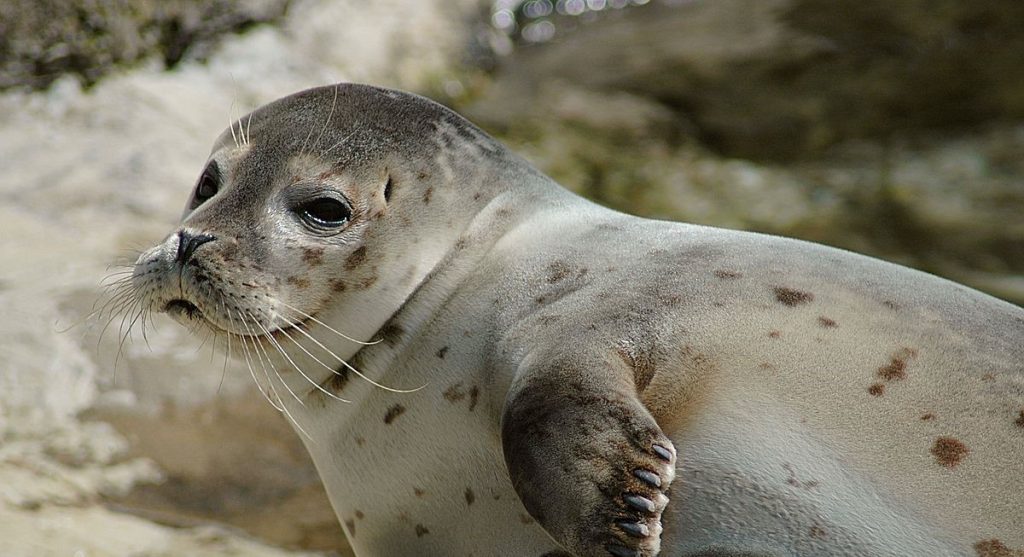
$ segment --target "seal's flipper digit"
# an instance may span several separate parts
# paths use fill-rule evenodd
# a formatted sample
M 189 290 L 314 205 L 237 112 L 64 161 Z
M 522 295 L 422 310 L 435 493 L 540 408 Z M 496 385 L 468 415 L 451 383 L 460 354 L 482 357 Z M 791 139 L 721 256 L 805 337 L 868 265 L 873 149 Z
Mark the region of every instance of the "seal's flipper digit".
M 617 557 L 647 557 L 659 554 L 662 512 L 668 503 L 668 489 L 675 476 L 676 450 L 627 383 L 608 385 L 608 376 L 560 368 L 529 371 L 521 377 L 506 403 L 502 424 L 502 441 L 506 463 L 515 489 L 529 512 L 557 541 L 576 555 L 603 555 Z

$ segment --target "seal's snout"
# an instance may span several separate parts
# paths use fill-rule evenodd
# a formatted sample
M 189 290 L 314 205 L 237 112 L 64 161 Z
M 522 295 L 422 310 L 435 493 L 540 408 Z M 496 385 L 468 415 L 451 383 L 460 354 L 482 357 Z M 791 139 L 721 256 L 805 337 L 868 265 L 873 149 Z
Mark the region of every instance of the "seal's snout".
M 194 253 L 197 248 L 206 243 L 215 240 L 214 236 L 207 234 L 194 234 L 186 230 L 181 230 L 178 234 L 179 239 L 176 260 L 178 264 L 183 265 L 187 263 Z

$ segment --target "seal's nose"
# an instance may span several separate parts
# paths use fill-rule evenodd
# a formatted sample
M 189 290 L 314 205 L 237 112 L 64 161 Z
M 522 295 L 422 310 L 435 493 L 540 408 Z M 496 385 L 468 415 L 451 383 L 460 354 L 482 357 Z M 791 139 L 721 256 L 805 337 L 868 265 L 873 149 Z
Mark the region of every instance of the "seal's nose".
M 195 235 L 187 231 L 183 230 L 178 233 L 179 240 L 176 259 L 176 262 L 182 265 L 186 264 L 192 256 L 197 248 L 203 244 L 215 240 L 214 236 L 207 234 L 201 234 Z

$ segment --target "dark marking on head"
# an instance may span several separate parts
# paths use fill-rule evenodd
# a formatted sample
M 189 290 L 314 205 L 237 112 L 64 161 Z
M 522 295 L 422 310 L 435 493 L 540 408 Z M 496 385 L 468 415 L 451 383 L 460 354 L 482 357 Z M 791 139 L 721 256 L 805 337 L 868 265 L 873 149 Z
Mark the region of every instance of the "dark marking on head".
M 344 280 L 339 279 L 335 279 L 330 281 L 330 286 L 333 292 L 342 292 L 346 290 L 347 286 Z
M 449 346 L 443 346 L 436 352 L 435 356 L 441 359 L 444 359 L 446 355 L 449 350 Z
M 477 404 L 480 392 L 478 386 L 472 386 L 469 393 L 470 398 L 469 407 L 469 411 L 474 411 Z
M 310 283 L 308 279 L 301 277 L 291 276 L 286 279 L 286 282 L 300 289 L 305 289 L 309 287 Z
M 868 388 L 869 394 L 876 397 L 880 397 L 884 394 L 885 386 L 883 383 L 876 383 L 872 385 Z
M 323 258 L 324 248 L 320 247 L 307 247 L 303 249 L 303 261 L 312 266 L 320 266 L 323 262 Z
M 773 330 L 769 331 L 768 336 L 771 338 L 776 339 L 781 337 L 781 331 L 776 330 Z
M 809 530 L 810 537 L 818 539 L 823 539 L 827 538 L 827 531 L 822 527 L 818 525 L 812 525 Z
M 712 272 L 718 278 L 723 280 L 732 279 L 737 279 L 743 276 L 740 272 L 729 270 L 719 269 Z
M 460 237 L 454 245 L 455 249 L 460 251 L 464 249 L 468 246 L 468 240 L 464 237 Z
M 563 261 L 555 261 L 548 266 L 548 270 L 547 283 L 554 284 L 564 279 L 571 274 L 571 267 Z
M 341 366 L 327 379 L 324 389 L 333 394 L 338 394 L 343 391 L 349 381 L 350 371 L 345 366 Z
M 360 246 L 349 255 L 345 262 L 344 267 L 346 271 L 352 271 L 358 268 L 365 262 L 367 250 L 365 246 Z
M 417 537 L 421 537 L 429 533 L 429 529 L 428 529 L 421 524 L 417 524 L 415 527 L 415 532 Z
M 1013 550 L 997 539 L 991 539 L 987 540 L 981 540 L 973 545 L 977 557 L 1024 557 L 1024 549 Z
M 519 515 L 519 519 L 522 524 L 532 524 L 535 522 L 533 518 L 526 513 L 520 513 Z
M 961 442 L 955 438 L 942 436 L 936 439 L 930 451 L 940 465 L 948 468 L 952 468 L 958 465 L 969 453 L 969 449 Z
M 546 302 L 547 298 L 546 297 L 542 295 L 535 298 L 535 302 L 540 305 L 542 305 Z
M 810 303 L 814 300 L 814 296 L 811 292 L 806 292 L 786 287 L 773 287 L 773 291 L 775 295 L 776 300 L 784 305 L 791 307 L 806 303 Z
M 421 498 L 426 494 L 425 490 L 415 487 L 413 488 L 414 494 L 417 498 Z
M 355 520 L 350 518 L 345 520 L 345 525 L 347 529 L 350 537 L 355 537 Z
M 361 436 L 357 436 L 355 439 L 356 444 L 361 447 L 365 444 L 366 440 Z
M 890 363 L 877 369 L 877 376 L 886 381 L 897 381 L 905 379 L 908 361 L 916 357 L 918 352 L 914 349 L 904 347 L 893 354 L 890 358 Z
M 891 310 L 896 311 L 900 309 L 899 303 L 898 305 L 895 301 L 890 300 L 886 300 L 882 302 L 883 305 Z
M 828 317 L 824 316 L 819 316 L 818 321 L 819 325 L 824 328 L 835 328 L 839 326 L 836 321 Z
M 1024 428 L 1024 409 L 1022 409 L 1021 411 L 1020 409 L 1018 416 L 1014 422 L 1018 427 Z
M 389 408 L 383 419 L 384 423 L 389 425 L 407 410 L 402 404 L 396 404 Z
M 471 488 L 467 487 L 464 494 L 465 499 L 467 506 L 472 505 L 475 501 L 475 494 Z
M 381 339 L 390 346 L 397 344 L 401 337 L 405 332 L 404 328 L 399 324 L 395 322 L 388 322 L 379 331 Z
M 935 420 L 936 417 L 934 413 L 929 412 L 920 416 L 920 420 L 923 421 L 931 421 Z
M 460 382 L 454 384 L 443 392 L 443 397 L 451 403 L 455 403 L 464 399 L 466 395 L 462 388 L 462 383 Z
M 422 181 L 430 178 L 430 174 L 426 171 L 422 170 L 417 173 L 417 179 Z
M 480 199 L 482 194 L 478 192 L 476 193 L 473 194 L 472 198 L 475 202 L 476 201 Z
M 363 512 L 357 509 L 354 513 L 356 518 L 357 519 L 362 520 L 365 516 Z
M 433 187 L 431 186 L 424 191 L 422 199 L 424 204 L 428 204 L 430 203 L 433 191 Z

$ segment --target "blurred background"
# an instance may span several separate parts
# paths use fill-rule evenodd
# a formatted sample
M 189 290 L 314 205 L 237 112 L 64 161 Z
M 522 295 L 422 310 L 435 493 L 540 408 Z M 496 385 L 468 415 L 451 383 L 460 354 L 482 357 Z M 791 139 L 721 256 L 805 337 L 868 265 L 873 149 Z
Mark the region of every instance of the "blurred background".
M 1009 0 L 430 0 L 3 0 L 0 14 L 0 556 L 349 555 L 341 531 L 297 437 L 251 387 L 249 375 L 166 319 L 121 345 L 118 320 L 101 336 L 104 321 L 88 318 L 105 278 L 168 232 L 177 220 L 213 140 L 231 119 L 287 93 L 336 81 L 368 82 L 423 93 L 465 114 L 570 189 L 614 208 L 641 215 L 793 236 L 858 251 L 948 277 L 1020 305 L 1024 296 L 1024 3 Z

